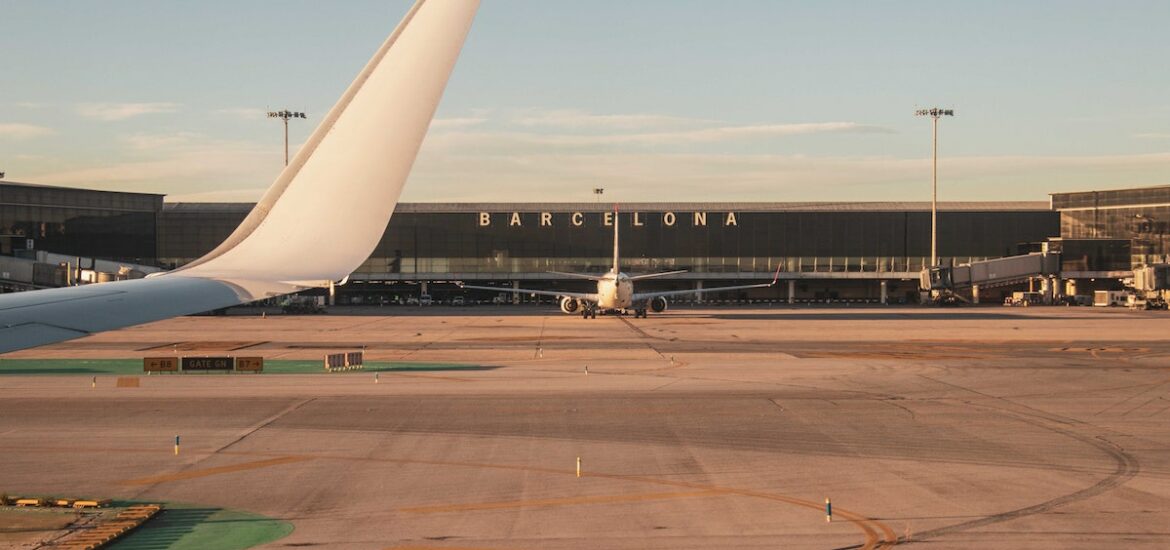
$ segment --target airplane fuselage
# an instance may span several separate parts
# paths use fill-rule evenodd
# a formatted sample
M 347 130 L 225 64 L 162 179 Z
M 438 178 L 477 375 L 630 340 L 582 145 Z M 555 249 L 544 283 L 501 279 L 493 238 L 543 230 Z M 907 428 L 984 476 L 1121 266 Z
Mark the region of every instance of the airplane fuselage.
M 598 301 L 597 307 L 602 310 L 619 310 L 630 309 L 632 305 L 633 287 L 633 281 L 624 273 L 615 273 L 611 271 L 598 281 L 597 286 Z

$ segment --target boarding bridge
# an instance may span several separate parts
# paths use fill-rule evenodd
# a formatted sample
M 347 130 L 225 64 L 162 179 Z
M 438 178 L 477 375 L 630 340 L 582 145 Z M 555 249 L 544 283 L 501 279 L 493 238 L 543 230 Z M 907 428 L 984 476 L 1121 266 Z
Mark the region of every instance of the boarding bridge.
M 151 273 L 162 271 L 161 268 L 136 264 L 73 256 L 43 251 L 22 251 L 26 257 L 0 256 L 0 292 L 5 292 L 71 286 L 120 280 L 142 278 Z
M 945 301 L 957 300 L 968 301 L 963 295 L 969 293 L 971 302 L 978 303 L 980 288 L 1024 283 L 1039 279 L 1049 295 L 1055 287 L 1054 279 L 1060 276 L 1061 259 L 1058 253 L 1042 252 L 1001 258 L 948 267 L 933 267 L 921 273 L 920 288 Z

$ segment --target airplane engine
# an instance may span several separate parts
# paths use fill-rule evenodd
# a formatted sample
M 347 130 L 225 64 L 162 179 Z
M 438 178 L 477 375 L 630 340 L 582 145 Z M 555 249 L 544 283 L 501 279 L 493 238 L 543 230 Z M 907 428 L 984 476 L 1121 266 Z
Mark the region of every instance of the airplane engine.
M 660 313 L 668 309 L 668 303 L 665 297 L 659 297 L 651 299 L 649 306 L 652 311 L 656 313 Z
M 577 299 L 569 297 L 561 298 L 560 309 L 567 314 L 572 314 L 578 312 L 581 306 L 579 301 Z

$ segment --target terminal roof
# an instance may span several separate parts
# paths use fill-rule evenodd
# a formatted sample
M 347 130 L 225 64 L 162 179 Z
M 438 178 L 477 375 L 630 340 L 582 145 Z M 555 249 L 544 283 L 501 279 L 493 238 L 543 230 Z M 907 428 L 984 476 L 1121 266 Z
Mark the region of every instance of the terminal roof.
M 926 201 L 913 202 L 653 202 L 623 203 L 619 205 L 619 211 L 724 211 L 747 212 L 879 212 L 930 211 L 930 203 Z M 402 213 L 522 212 L 605 212 L 613 210 L 613 203 L 575 202 L 553 203 L 502 203 L 400 203 L 394 211 Z M 978 212 L 1001 211 L 1050 211 L 1050 204 L 1046 201 L 973 201 L 969 202 L 939 202 L 938 207 L 940 211 L 963 211 Z M 219 212 L 246 211 L 253 207 L 252 203 L 168 203 L 165 207 L 169 211 L 192 212 Z

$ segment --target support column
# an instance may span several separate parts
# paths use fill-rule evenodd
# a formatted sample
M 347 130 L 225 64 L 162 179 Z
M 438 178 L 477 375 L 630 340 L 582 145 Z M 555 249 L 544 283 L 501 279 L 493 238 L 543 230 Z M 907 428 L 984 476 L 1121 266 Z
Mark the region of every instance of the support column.
M 328 288 L 328 306 L 334 306 L 336 301 L 336 294 L 335 283 L 330 280 Z
M 427 281 L 424 281 L 420 282 L 420 294 L 428 294 L 428 283 Z
M 795 298 L 795 279 L 791 279 L 787 281 L 788 285 L 788 296 L 787 300 L 788 304 L 794 304 Z
M 520 293 L 512 293 L 512 302 L 515 306 L 520 303 Z M 512 283 L 512 289 L 519 289 L 520 285 L 520 281 L 514 280 Z
M 700 280 L 695 282 L 695 290 L 703 290 L 703 282 L 704 281 Z M 695 298 L 697 303 L 702 303 L 704 302 L 702 293 L 696 293 Z
M 980 304 L 980 289 L 978 284 L 972 284 L 972 303 L 976 304 Z
M 888 304 L 888 282 L 885 280 L 880 280 L 880 302 L 883 306 Z

